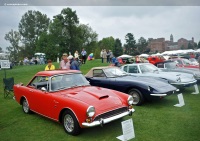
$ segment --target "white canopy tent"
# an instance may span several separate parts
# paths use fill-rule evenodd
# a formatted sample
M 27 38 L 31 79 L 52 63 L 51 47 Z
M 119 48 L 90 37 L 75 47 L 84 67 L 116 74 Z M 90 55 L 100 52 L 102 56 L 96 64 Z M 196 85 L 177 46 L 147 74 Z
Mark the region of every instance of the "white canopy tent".
M 117 57 L 124 58 L 132 58 L 134 56 L 127 55 L 125 54 Z

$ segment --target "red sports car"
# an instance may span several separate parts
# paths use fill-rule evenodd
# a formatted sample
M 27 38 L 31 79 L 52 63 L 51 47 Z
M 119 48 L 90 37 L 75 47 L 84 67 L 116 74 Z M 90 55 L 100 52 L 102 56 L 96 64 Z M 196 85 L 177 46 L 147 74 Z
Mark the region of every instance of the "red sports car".
M 99 87 L 90 86 L 88 82 L 85 78 L 80 71 L 72 70 L 57 70 L 53 71 L 42 71 L 37 73 L 29 83 L 25 86 L 18 84 L 14 85 L 14 92 L 15 98 L 18 103 L 22 105 L 23 111 L 28 114 L 32 111 L 61 123 L 68 134 L 75 135 L 79 135 L 81 128 L 97 126 L 105 124 L 112 121 L 123 117 L 127 115 L 131 115 L 135 111 L 132 106 L 133 102 L 133 97 L 121 92 Z
M 199 65 L 196 64 L 196 65 L 191 62 L 190 60 L 182 58 L 176 58 L 172 59 L 172 60 L 177 62 L 177 66 L 179 67 L 190 68 L 194 68 L 199 69 Z

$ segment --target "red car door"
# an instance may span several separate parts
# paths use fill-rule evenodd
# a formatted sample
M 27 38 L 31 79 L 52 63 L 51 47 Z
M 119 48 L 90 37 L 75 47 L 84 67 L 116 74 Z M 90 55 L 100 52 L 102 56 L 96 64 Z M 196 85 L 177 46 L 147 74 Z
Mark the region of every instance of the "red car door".
M 30 101 L 33 108 L 32 110 L 33 110 L 38 113 L 49 117 L 52 117 L 53 103 L 52 105 L 53 101 L 52 103 L 52 97 L 51 93 L 36 89 L 30 89 L 29 91 L 30 95 L 29 93 L 30 97 Z

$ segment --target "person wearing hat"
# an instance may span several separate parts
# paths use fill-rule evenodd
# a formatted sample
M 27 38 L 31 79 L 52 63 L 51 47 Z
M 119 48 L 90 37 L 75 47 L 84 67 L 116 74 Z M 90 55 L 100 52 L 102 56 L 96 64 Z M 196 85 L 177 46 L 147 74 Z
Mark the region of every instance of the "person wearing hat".
M 63 53 L 62 59 L 60 63 L 60 69 L 70 69 L 70 62 L 68 61 L 68 57 L 67 53 Z
M 45 67 L 45 71 L 50 70 L 55 70 L 55 66 L 53 65 L 51 60 L 46 61 L 48 62 L 47 66 Z
M 77 58 L 73 58 L 73 56 L 71 54 L 68 58 L 70 61 L 70 69 L 75 70 L 81 70 L 79 68 L 79 64 L 77 60 L 79 58 L 75 57 Z

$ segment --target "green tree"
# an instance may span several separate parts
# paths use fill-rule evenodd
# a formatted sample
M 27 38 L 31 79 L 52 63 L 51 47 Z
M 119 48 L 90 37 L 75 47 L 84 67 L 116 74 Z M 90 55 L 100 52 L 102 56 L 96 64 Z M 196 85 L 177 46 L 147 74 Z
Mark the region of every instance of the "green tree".
M 3 53 L 3 50 L 1 46 L 0 49 L 0 53 Z
M 53 39 L 55 39 L 53 34 L 48 34 L 44 32 L 45 33 L 42 33 L 39 40 L 37 41 L 36 46 L 36 52 L 42 52 L 46 54 L 46 59 L 50 59 L 54 61 L 56 61 L 57 56 L 58 58 L 59 50 L 59 44 L 57 44 L 55 40 Z
M 113 50 L 114 49 L 115 39 L 111 36 L 112 37 L 108 37 L 101 39 L 103 40 L 100 40 L 98 44 L 101 51 L 103 49 L 109 50 Z
M 32 56 L 35 51 L 36 45 L 37 40 L 41 37 L 40 36 L 43 32 L 47 32 L 48 27 L 50 22 L 50 20 L 47 16 L 46 14 L 42 14 L 42 13 L 38 11 L 34 11 L 30 10 L 24 14 L 21 19 L 18 27 L 19 29 L 19 31 L 22 37 L 22 42 L 24 43 L 25 47 L 25 51 L 27 52 L 26 56 Z
M 134 55 L 134 52 L 136 51 L 136 47 L 135 43 L 136 45 L 136 41 L 133 34 L 131 33 L 127 33 L 125 37 L 126 43 L 124 46 L 125 48 L 125 54 L 132 55 Z
M 89 25 L 81 24 L 78 27 L 78 37 L 76 39 L 79 44 L 79 46 L 77 46 L 76 50 L 81 50 L 81 48 L 85 48 L 89 54 L 90 51 L 91 52 L 93 52 L 94 53 L 96 49 L 97 45 L 97 40 L 98 34 L 94 31 L 92 29 Z
M 11 31 L 9 31 L 6 35 L 5 33 L 5 38 L 4 36 L 5 40 L 6 40 L 10 42 L 11 46 L 10 46 L 6 48 L 10 54 L 10 58 L 12 58 L 12 61 L 17 60 L 18 60 L 18 55 L 19 51 L 20 47 L 19 49 L 19 44 L 21 37 L 20 33 L 16 31 L 12 31 L 14 30 L 12 28 Z
M 147 40 L 143 37 L 140 37 L 138 40 L 138 44 L 135 46 L 137 46 L 137 50 L 139 54 L 140 54 L 144 53 L 147 49 L 148 44 Z
M 194 49 L 194 47 L 189 41 L 188 45 L 188 49 Z
M 118 39 L 115 39 L 114 49 L 113 52 L 114 56 L 117 56 L 115 57 L 122 55 L 123 54 L 123 50 L 121 40 L 117 38 Z
M 198 48 L 200 48 L 200 42 L 199 40 L 197 47 Z
M 59 46 L 59 51 L 63 53 L 64 52 L 75 52 L 75 51 L 77 47 L 80 43 L 79 39 L 77 39 L 79 30 L 78 29 L 79 20 L 75 10 L 73 12 L 71 8 L 64 8 L 61 12 L 61 13 L 55 16 L 54 15 L 53 23 L 51 26 L 50 32 L 52 33 L 56 33 L 57 35 L 57 39 L 61 41 L 58 42 Z

